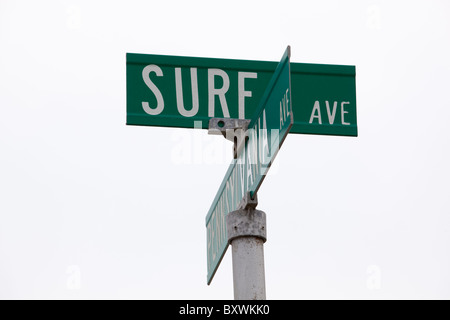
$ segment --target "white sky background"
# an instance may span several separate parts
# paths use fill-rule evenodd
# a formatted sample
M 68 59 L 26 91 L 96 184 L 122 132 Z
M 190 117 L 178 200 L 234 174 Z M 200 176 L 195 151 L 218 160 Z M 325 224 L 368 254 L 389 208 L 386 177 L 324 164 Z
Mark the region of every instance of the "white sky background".
M 279 61 L 288 43 L 292 48 L 291 62 L 300 62 L 356 65 L 359 138 L 321 136 L 289 135 L 278 155 L 276 165 L 259 190 L 259 207 L 268 217 L 268 240 L 265 245 L 266 286 L 268 299 L 349 298 L 450 298 L 450 92 L 450 1 L 150 1 L 0 1 L 0 298 L 134 298 L 157 299 L 233 299 L 230 250 L 226 255 L 210 287 L 206 285 L 206 215 L 231 159 L 231 143 L 200 130 L 126 126 L 125 52 Z

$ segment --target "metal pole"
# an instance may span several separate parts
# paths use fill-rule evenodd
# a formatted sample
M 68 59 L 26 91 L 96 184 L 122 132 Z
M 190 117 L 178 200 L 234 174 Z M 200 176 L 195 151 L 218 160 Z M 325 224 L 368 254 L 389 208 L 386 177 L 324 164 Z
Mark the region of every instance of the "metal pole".
M 250 207 L 245 209 L 237 210 L 229 213 L 226 218 L 227 222 L 227 226 L 228 240 L 232 247 L 233 280 L 234 292 L 234 300 L 266 300 L 265 280 L 264 259 L 263 245 L 266 240 L 266 216 L 264 212 Z

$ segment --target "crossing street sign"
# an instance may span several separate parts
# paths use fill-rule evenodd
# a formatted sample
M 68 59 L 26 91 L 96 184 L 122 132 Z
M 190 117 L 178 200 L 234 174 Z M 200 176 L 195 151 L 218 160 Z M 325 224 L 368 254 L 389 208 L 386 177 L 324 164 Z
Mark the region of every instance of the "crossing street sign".
M 202 121 L 202 129 L 208 129 L 209 118 L 219 117 L 251 120 L 257 111 L 258 104 L 278 64 L 276 62 L 206 58 L 184 57 L 127 53 L 126 58 L 127 100 L 127 125 L 136 125 L 193 128 L 196 121 Z M 355 66 L 297 63 L 291 63 L 291 95 L 293 100 L 292 109 L 296 116 L 290 133 L 335 135 L 342 136 L 357 136 L 356 92 L 355 83 Z
M 291 93 L 290 52 L 290 47 L 288 47 L 273 75 L 262 97 L 257 110 L 248 127 L 244 148 L 232 162 L 219 189 L 206 218 L 207 236 L 207 260 L 208 268 L 207 281 L 209 285 L 228 247 L 228 242 L 225 217 L 228 213 L 238 209 L 239 204 L 244 196 L 248 191 L 252 197 L 258 190 L 281 145 L 286 137 L 294 122 Z

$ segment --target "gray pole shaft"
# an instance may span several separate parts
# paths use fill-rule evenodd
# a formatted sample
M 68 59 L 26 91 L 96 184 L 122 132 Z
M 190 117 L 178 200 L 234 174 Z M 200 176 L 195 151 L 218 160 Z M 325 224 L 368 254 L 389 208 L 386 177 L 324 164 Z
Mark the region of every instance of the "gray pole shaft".
M 263 246 L 266 239 L 266 217 L 264 211 L 251 209 L 233 211 L 227 215 L 227 224 L 228 240 L 232 247 L 233 281 L 235 300 L 266 300 L 264 260 L 264 253 Z
M 263 243 L 262 239 L 255 237 L 241 237 L 239 238 L 235 238 L 232 242 L 233 283 L 234 289 L 234 300 L 266 300 L 265 279 L 264 262 Z

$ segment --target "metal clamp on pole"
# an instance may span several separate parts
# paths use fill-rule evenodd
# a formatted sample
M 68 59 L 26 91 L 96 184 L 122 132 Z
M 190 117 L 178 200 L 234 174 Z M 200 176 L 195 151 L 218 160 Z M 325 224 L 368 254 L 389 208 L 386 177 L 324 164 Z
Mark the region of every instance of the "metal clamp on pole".
M 229 213 L 226 218 L 227 222 L 227 231 L 228 241 L 231 245 L 234 239 L 241 237 L 256 237 L 260 239 L 265 243 L 267 239 L 266 226 L 266 216 L 264 212 L 260 210 L 252 209 L 246 210 L 237 210 Z
M 236 160 L 244 146 L 247 138 L 246 134 L 248 129 L 248 125 L 250 124 L 250 120 L 241 119 L 219 118 L 211 118 L 209 122 L 208 134 L 217 135 L 222 135 L 228 140 L 234 142 L 233 151 L 233 156 Z
M 256 209 L 257 204 L 258 206 L 258 200 L 257 195 L 256 193 L 252 199 L 251 194 L 250 192 L 246 192 L 244 196 L 239 204 L 237 209 L 239 210 L 240 209 L 246 210 L 251 208 L 252 209 Z

